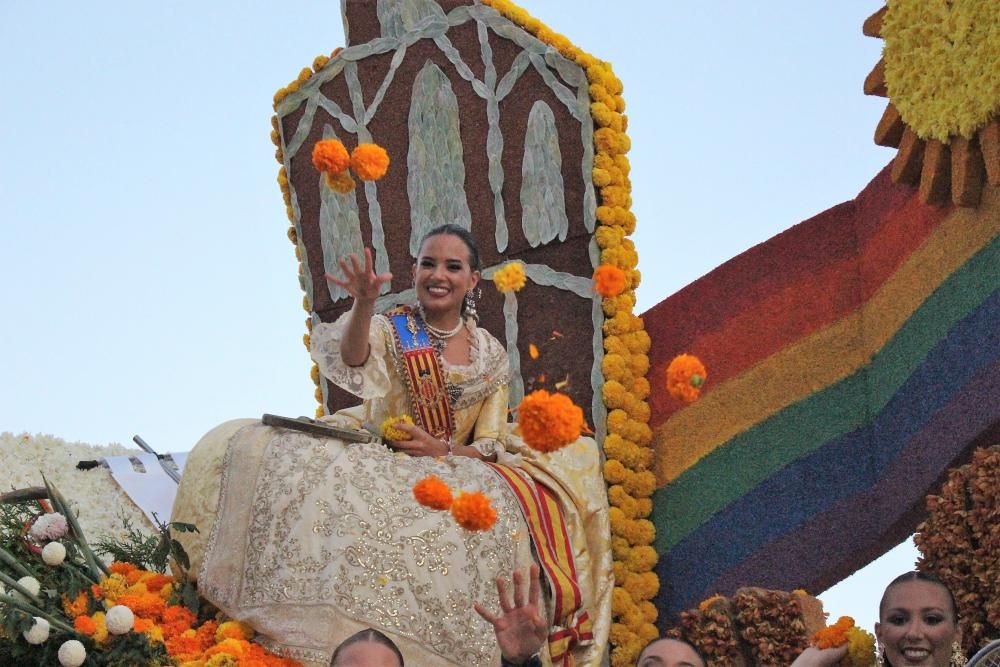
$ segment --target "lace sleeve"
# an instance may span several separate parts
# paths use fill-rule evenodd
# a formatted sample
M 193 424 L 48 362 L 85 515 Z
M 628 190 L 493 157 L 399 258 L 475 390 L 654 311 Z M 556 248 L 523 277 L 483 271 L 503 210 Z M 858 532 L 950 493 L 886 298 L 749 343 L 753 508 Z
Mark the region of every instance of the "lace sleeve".
M 508 393 L 507 384 L 500 386 L 484 401 L 475 425 L 471 446 L 485 456 L 493 456 L 504 449 L 503 438 L 505 431 L 507 413 Z
M 320 323 L 314 326 L 311 336 L 311 356 L 318 365 L 321 374 L 329 380 L 343 389 L 363 399 L 370 399 L 385 396 L 390 391 L 391 381 L 389 367 L 390 350 L 388 321 L 384 316 L 376 315 L 371 320 L 369 335 L 370 352 L 366 361 L 360 366 L 349 366 L 344 363 L 340 354 L 340 343 L 346 329 L 348 312 L 332 323 Z

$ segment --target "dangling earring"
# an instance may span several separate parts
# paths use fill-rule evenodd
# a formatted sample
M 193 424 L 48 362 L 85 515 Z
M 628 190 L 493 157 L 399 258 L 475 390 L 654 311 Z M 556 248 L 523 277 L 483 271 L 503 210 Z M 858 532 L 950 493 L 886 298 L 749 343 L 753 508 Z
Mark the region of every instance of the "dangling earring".
M 463 314 L 467 317 L 471 317 L 478 324 L 479 319 L 476 307 L 476 296 L 474 293 L 473 289 L 469 289 L 464 296 L 463 309 Z
M 952 655 L 949 663 L 951 667 L 964 667 L 968 660 L 959 642 L 955 641 L 952 645 Z
M 876 642 L 876 650 L 875 663 L 876 667 L 885 667 L 885 659 L 884 650 L 880 642 Z

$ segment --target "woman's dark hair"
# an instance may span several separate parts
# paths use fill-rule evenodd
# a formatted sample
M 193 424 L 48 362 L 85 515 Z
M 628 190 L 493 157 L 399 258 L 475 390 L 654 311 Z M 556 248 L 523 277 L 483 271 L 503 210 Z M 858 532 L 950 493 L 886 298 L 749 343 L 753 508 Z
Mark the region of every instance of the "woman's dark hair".
M 887 585 L 879 604 L 879 617 L 881 618 L 885 610 L 886 600 L 889 590 L 895 586 L 904 583 L 912 581 L 921 581 L 933 584 L 942 587 L 947 593 L 951 606 L 953 622 L 957 625 L 958 621 L 958 608 L 953 594 L 947 585 L 935 575 L 918 570 L 914 570 L 900 575 L 894 579 Z
M 431 237 L 441 235 L 452 235 L 461 239 L 467 247 L 469 251 L 469 258 L 470 270 L 476 271 L 480 270 L 480 257 L 478 248 L 474 238 L 468 230 L 455 224 L 447 223 L 436 227 L 427 232 L 421 240 L 420 244 L 421 248 L 425 242 Z
M 370 628 L 358 632 L 344 640 L 334 651 L 331 661 L 331 667 L 335 667 L 339 656 L 346 648 L 354 644 L 362 642 L 367 642 L 380 644 L 390 649 L 398 659 L 400 667 L 404 667 L 404 659 L 399 649 L 393 641 L 384 634 L 375 629 Z
M 654 639 L 645 645 L 640 652 L 638 657 L 641 658 L 643 653 L 654 644 L 655 644 L 661 641 L 673 641 L 684 645 L 691 649 L 700 660 L 703 667 L 707 666 L 708 662 L 706 658 L 702 653 L 695 645 L 688 641 L 679 637 L 666 636 Z

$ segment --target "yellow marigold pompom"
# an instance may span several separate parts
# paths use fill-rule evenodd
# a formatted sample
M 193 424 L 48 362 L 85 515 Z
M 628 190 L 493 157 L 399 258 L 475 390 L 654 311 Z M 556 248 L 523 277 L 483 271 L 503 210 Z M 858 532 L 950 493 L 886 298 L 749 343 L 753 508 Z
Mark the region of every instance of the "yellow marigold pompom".
M 437 510 L 446 510 L 452 507 L 453 501 L 452 493 L 450 487 L 438 477 L 432 475 L 419 481 L 413 488 L 413 493 L 416 500 L 422 505 Z
M 501 292 L 518 291 L 523 288 L 526 283 L 526 277 L 523 264 L 519 262 L 511 262 L 495 272 L 492 279 L 497 290 Z
M 619 295 L 625 289 L 626 279 L 624 271 L 617 267 L 609 264 L 601 264 L 595 271 L 593 277 L 595 291 L 604 297 L 613 297 Z
M 847 630 L 846 634 L 848 639 L 848 654 L 840 662 L 841 667 L 870 667 L 874 664 L 875 644 L 875 638 L 872 634 L 861 628 L 854 626 Z
M 390 159 L 386 150 L 377 144 L 371 143 L 361 143 L 351 152 L 350 163 L 353 172 L 363 181 L 373 181 L 382 178 L 386 173 L 390 163 Z
M 343 143 L 335 139 L 324 139 L 319 141 L 314 145 L 312 153 L 312 163 L 318 171 L 334 174 L 344 172 L 351 164 L 351 158 Z
M 344 171 L 337 173 L 326 172 L 324 180 L 327 186 L 339 194 L 346 194 L 353 191 L 356 187 L 356 183 L 348 171 Z
M 701 388 L 707 377 L 706 369 L 702 363 L 697 357 L 685 353 L 677 356 L 670 363 L 666 371 L 667 389 L 671 396 L 686 402 L 692 402 L 698 398 Z
M 529 446 L 541 452 L 549 452 L 554 451 L 573 442 L 579 438 L 584 426 L 583 413 L 580 407 L 576 406 L 569 397 L 558 393 L 551 394 L 544 390 L 536 390 L 523 399 L 518 409 L 518 421 L 522 437 Z
M 411 416 L 405 414 L 397 416 L 390 416 L 383 421 L 380 426 L 380 431 L 383 437 L 389 440 L 396 441 L 405 441 L 411 438 L 410 434 L 394 426 L 401 422 L 412 425 L 415 424 Z
M 469 493 L 463 492 L 454 500 L 451 506 L 451 512 L 457 523 L 467 530 L 478 531 L 490 530 L 497 519 L 497 513 L 490 503 L 489 498 L 480 492 L 473 492 Z

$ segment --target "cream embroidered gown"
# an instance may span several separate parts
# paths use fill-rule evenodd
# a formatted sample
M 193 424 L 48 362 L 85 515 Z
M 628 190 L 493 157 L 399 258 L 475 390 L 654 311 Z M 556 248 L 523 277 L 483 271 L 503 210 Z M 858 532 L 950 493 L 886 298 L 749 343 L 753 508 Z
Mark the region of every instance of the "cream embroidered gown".
M 205 436 L 189 456 L 171 520 L 195 522 L 205 532 L 183 536 L 202 594 L 230 616 L 248 622 L 263 635 L 262 644 L 310 665 L 328 665 L 335 646 L 360 629 L 375 627 L 395 639 L 409 665 L 452 665 L 494 667 L 501 661 L 492 628 L 471 609 L 475 601 L 498 610 L 494 578 L 526 567 L 533 560 L 530 535 L 513 494 L 488 465 L 468 457 L 410 457 L 377 444 L 356 444 L 265 426 L 255 419 L 225 423 Z M 443 365 L 447 381 L 460 390 L 454 403 L 456 442 L 471 444 L 485 454 L 497 453 L 499 462 L 522 470 L 557 492 L 570 534 L 585 607 L 594 621 L 594 643 L 573 651 L 575 665 L 599 665 L 609 630 L 612 577 L 606 495 L 596 443 L 586 437 L 556 453 L 543 455 L 525 446 L 507 421 L 507 353 L 497 339 L 470 323 L 472 350 L 470 366 Z M 365 400 L 324 420 L 351 429 L 411 411 L 387 319 L 376 315 L 370 329 L 371 356 L 362 367 L 346 367 L 340 359 L 339 344 L 345 321 L 316 325 L 312 334 L 313 356 L 325 377 Z M 412 485 L 433 473 L 457 490 L 478 490 L 488 495 L 499 516 L 492 530 L 474 533 L 458 527 L 450 513 L 426 509 L 413 500 Z

